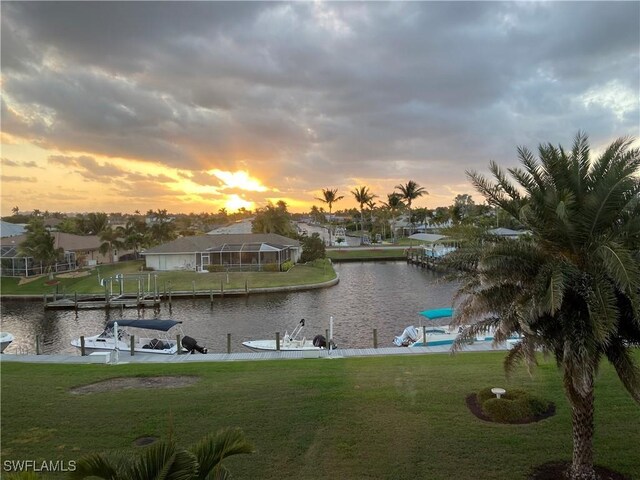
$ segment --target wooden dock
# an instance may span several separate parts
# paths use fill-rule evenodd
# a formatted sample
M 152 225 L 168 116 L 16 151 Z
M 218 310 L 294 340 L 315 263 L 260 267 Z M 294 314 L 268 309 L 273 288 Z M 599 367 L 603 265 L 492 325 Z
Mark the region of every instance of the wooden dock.
M 432 269 L 434 270 L 438 268 L 440 259 L 429 256 L 425 254 L 424 250 L 412 249 L 408 249 L 406 259 L 407 263 L 418 266 L 422 268 Z
M 138 309 L 147 308 L 160 308 L 160 297 L 147 295 L 138 297 L 132 296 L 118 296 L 102 297 L 91 296 L 89 297 L 64 297 L 60 299 L 55 298 L 50 302 L 45 296 L 44 305 L 45 309 L 70 310 L 109 309 L 113 308 L 116 309 L 134 308 Z
M 272 360 L 319 359 L 337 359 L 361 357 L 370 357 L 408 355 L 418 357 L 422 355 L 432 354 L 451 355 L 451 346 L 416 347 L 414 348 L 402 347 L 369 348 L 361 349 L 338 349 L 330 351 L 325 350 L 309 352 L 295 351 L 246 352 L 173 355 L 139 354 L 132 356 L 125 352 L 120 352 L 118 356 L 118 363 L 126 364 L 135 363 L 180 363 L 203 362 L 255 361 Z M 104 356 L 85 356 L 64 354 L 54 355 L 14 354 L 0 354 L 0 362 L 52 363 L 56 364 L 67 363 L 73 364 L 100 363 L 113 363 L 113 359 L 106 351 Z M 506 351 L 510 347 L 506 344 L 495 346 L 488 342 L 477 342 L 467 346 L 457 354 L 468 352 Z

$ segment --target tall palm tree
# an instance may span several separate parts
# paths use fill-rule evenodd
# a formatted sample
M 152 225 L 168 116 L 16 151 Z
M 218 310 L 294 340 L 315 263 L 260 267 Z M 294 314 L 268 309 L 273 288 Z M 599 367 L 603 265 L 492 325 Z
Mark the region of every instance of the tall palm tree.
M 552 353 L 562 374 L 565 392 L 572 411 L 573 445 L 572 463 L 568 473 L 571 479 L 596 479 L 593 467 L 594 385 L 599 364 L 604 357 L 614 366 L 619 377 L 636 402 L 640 403 L 640 371 L 633 358 L 632 347 L 640 345 L 640 209 L 638 198 L 640 191 L 640 149 L 630 149 L 631 139 L 620 139 L 612 143 L 599 158 L 592 162 L 586 134 L 578 133 L 571 152 L 549 144 L 539 146 L 539 160 L 526 148 L 517 149 L 522 167 L 503 170 L 492 162 L 490 168 L 496 183 L 474 172 L 467 173 L 475 187 L 488 201 L 522 223 L 532 233 L 529 239 L 478 244 L 456 252 L 450 261 L 464 282 L 458 293 L 457 323 L 467 325 L 454 347 L 459 349 L 466 340 L 490 328 L 496 328 L 495 341 L 502 341 L 514 333 L 522 333 L 522 339 L 508 354 L 504 364 L 508 373 L 517 361 L 523 359 L 530 365 L 536 363 L 536 350 Z
M 180 447 L 172 439 L 159 442 L 149 447 L 137 458 L 125 455 L 109 456 L 102 454 L 91 454 L 80 459 L 76 465 L 76 470 L 70 473 L 70 478 L 76 480 L 94 477 L 111 480 L 146 480 L 154 478 L 193 480 L 221 480 L 229 478 L 229 472 L 222 464 L 223 459 L 233 455 L 252 453 L 254 448 L 246 439 L 242 431 L 238 429 L 223 429 L 216 434 L 207 436 L 199 442 L 187 449 Z
M 401 199 L 405 201 L 408 211 L 408 215 L 410 226 L 410 234 L 414 232 L 412 230 L 413 222 L 412 224 L 411 209 L 412 201 L 428 193 L 424 188 L 420 186 L 414 181 L 410 180 L 404 185 L 398 185 L 394 188 L 400 190 Z
M 329 223 L 330 227 L 329 230 L 329 243 L 332 244 L 331 220 L 332 212 L 332 208 L 333 204 L 340 200 L 344 198 L 344 196 L 337 196 L 338 189 L 322 189 L 323 198 L 317 197 L 315 198 L 327 204 L 329 208 Z
M 351 191 L 355 199 L 358 203 L 360 208 L 361 218 L 361 230 L 364 230 L 364 206 L 377 197 L 377 196 L 370 191 L 368 187 L 362 186 L 355 189 Z
M 396 227 L 395 229 L 397 213 L 405 207 L 405 205 L 400 194 L 396 192 L 387 195 L 387 202 L 382 202 L 383 205 L 389 209 L 391 215 L 392 227 L 392 234 L 393 244 L 396 240 Z

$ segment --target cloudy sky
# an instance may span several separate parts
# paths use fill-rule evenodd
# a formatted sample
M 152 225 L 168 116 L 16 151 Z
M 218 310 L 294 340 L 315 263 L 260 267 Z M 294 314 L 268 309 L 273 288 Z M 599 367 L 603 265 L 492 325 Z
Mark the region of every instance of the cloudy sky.
M 507 166 L 516 164 L 516 146 L 535 148 L 544 141 L 569 146 L 578 130 L 586 131 L 595 150 L 620 136 L 640 136 L 640 2 L 392 2 L 194 2 L 61 2 L 1 2 L 2 215 L 17 207 L 21 210 L 134 212 L 165 208 L 171 212 L 216 212 L 220 209 L 254 208 L 283 199 L 292 211 L 307 211 L 325 187 L 345 196 L 333 209 L 356 206 L 350 191 L 366 185 L 383 200 L 399 184 L 414 180 L 430 192 L 413 205 L 432 207 L 451 204 L 458 193 L 473 193 L 464 170 L 486 171 L 490 159 Z

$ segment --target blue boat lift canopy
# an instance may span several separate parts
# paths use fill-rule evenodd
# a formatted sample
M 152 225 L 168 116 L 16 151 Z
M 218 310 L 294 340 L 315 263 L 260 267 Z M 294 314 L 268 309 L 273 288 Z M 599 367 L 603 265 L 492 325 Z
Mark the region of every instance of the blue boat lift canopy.
M 434 320 L 442 318 L 451 317 L 453 316 L 453 308 L 442 308 L 438 309 L 432 309 L 419 312 L 419 314 L 431 320 Z

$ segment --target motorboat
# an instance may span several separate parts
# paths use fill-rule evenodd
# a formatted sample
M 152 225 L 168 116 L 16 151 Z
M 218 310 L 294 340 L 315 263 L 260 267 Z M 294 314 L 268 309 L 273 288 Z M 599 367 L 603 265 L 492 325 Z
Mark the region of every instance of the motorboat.
M 398 346 L 411 347 L 435 346 L 446 345 L 452 345 L 464 327 L 460 326 L 442 325 L 437 326 L 433 325 L 416 327 L 412 325 L 405 329 L 401 335 L 394 338 L 394 344 Z M 452 318 L 454 313 L 453 308 L 440 308 L 422 311 L 418 313 L 431 321 L 439 320 L 445 318 Z M 478 338 L 478 340 L 484 340 L 484 336 L 482 339 Z
M 302 331 L 305 325 L 305 319 L 301 319 L 298 324 L 291 333 L 285 332 L 284 336 L 279 341 L 279 345 L 277 339 L 272 339 L 254 340 L 242 342 L 242 345 L 256 352 L 265 351 L 318 351 L 327 349 L 327 339 L 322 335 L 317 335 L 312 339 L 308 339 L 302 335 Z M 336 349 L 335 344 L 330 340 L 330 349 Z
M 394 344 L 398 346 L 409 347 L 439 346 L 444 345 L 452 345 L 460 334 L 466 327 L 465 325 L 450 325 L 446 324 L 437 326 L 421 326 L 417 328 L 413 325 L 406 328 L 401 335 L 394 338 Z M 453 308 L 440 308 L 419 312 L 419 314 L 432 321 L 447 318 L 452 318 L 454 313 Z M 478 334 L 473 341 L 482 342 L 490 342 L 494 340 L 494 334 L 492 329 L 486 332 Z M 509 346 L 520 340 L 520 335 L 508 339 L 506 343 Z
M 0 332 L 0 353 L 4 352 L 5 349 L 11 344 L 14 339 L 14 337 L 11 333 L 5 332 Z
M 198 345 L 196 340 L 191 337 L 182 335 L 181 326 L 182 322 L 173 320 L 142 320 L 138 319 L 130 320 L 123 319 L 107 322 L 103 332 L 98 335 L 83 338 L 85 353 L 104 352 L 114 351 L 131 352 L 133 337 L 133 353 L 146 353 L 168 355 L 178 354 L 177 335 L 181 334 L 181 353 L 207 353 L 207 349 Z M 82 350 L 82 338 L 72 340 L 71 345 Z M 149 336 L 150 331 L 155 332 L 155 335 Z M 138 336 L 137 331 L 138 329 L 142 334 Z

